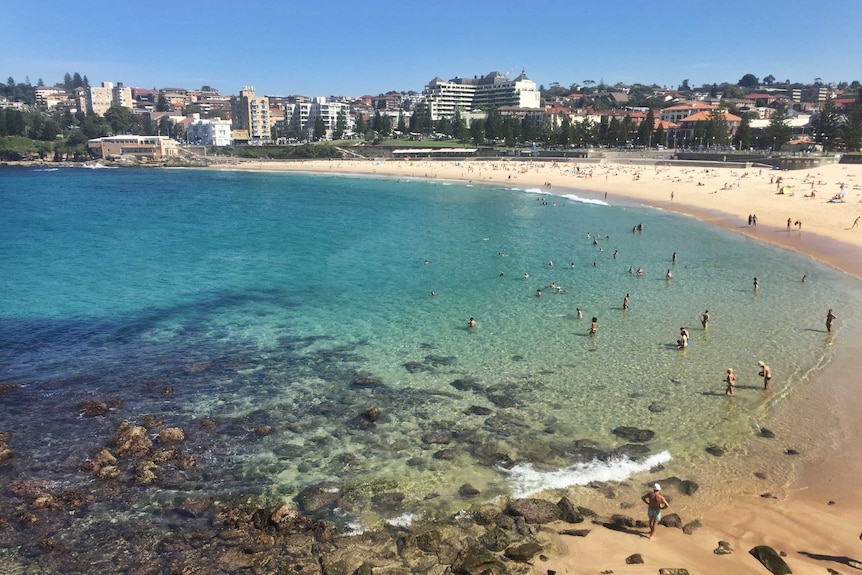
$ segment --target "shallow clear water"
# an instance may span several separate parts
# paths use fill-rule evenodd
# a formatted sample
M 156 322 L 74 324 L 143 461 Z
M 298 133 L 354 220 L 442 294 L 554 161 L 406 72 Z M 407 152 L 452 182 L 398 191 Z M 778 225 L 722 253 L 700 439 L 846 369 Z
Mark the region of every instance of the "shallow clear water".
M 772 408 L 827 361 L 841 341 L 842 325 L 859 320 L 859 282 L 804 258 L 663 211 L 541 195 L 541 191 L 447 183 L 260 173 L 166 170 L 0 170 L 0 379 L 22 387 L 0 397 L 0 431 L 12 431 L 16 457 L 8 478 L 40 477 L 68 484 L 87 484 L 79 465 L 107 442 L 122 418 L 138 424 L 147 413 L 189 432 L 185 450 L 200 454 L 202 473 L 146 491 L 153 502 L 193 490 L 218 494 L 258 493 L 291 497 L 306 486 L 330 479 L 352 493 L 356 515 L 365 516 L 368 496 L 389 490 L 407 493 L 407 510 L 451 509 L 463 504 L 456 491 L 469 482 L 486 498 L 627 475 L 671 459 L 675 466 L 705 466 L 705 445 L 740 446 Z M 579 467 L 575 439 L 590 439 L 607 451 L 628 443 L 612 433 L 620 425 L 654 430 L 649 460 L 608 462 Z M 83 419 L 75 406 L 84 399 L 117 400 L 116 408 L 104 418 Z M 756 369 L 759 358 L 768 361 L 774 373 L 772 389 L 765 393 Z M 728 366 L 738 372 L 737 396 L 725 398 L 723 379 Z M 824 317 L 830 307 L 840 316 L 832 335 L 825 334 Z M 691 345 L 682 352 L 675 347 L 681 325 L 691 332 Z M 375 425 L 361 415 L 372 406 L 381 410 Z M 709 308 L 710 328 L 702 330 L 698 317 Z M 273 434 L 259 438 L 253 430 L 271 424 Z M 598 335 L 588 336 L 592 316 L 598 317 Z M 217 423 L 214 432 L 198 424 L 209 417 Z M 644 278 L 628 272 L 642 266 Z M 631 309 L 621 309 L 628 292 Z

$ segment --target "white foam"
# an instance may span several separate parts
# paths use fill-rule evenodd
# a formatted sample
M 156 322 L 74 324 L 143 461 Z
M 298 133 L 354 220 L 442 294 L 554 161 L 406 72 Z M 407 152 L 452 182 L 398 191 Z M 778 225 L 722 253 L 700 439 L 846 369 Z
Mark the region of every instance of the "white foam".
M 394 518 L 386 520 L 386 523 L 393 526 L 398 527 L 408 528 L 412 525 L 416 518 L 416 515 L 411 513 L 406 513 Z
M 660 464 L 664 464 L 672 459 L 668 450 L 649 457 L 642 461 L 634 461 L 626 457 L 604 461 L 595 459 L 586 463 L 577 463 L 566 468 L 547 472 L 535 470 L 531 464 L 520 465 L 504 471 L 510 478 L 513 497 L 522 498 L 542 491 L 584 485 L 594 481 L 622 481 L 635 474 L 646 471 Z
M 583 198 L 572 194 L 565 194 L 561 197 L 580 203 L 595 205 L 608 206 L 609 204 L 603 200 Z

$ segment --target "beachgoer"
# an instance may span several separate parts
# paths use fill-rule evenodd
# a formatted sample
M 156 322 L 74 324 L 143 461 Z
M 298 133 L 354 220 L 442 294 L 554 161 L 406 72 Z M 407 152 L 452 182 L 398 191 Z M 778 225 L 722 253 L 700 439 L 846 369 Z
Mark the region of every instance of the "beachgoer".
M 752 222 L 755 227 L 757 224 L 757 218 L 756 214 L 753 214 L 752 218 Z
M 759 283 L 756 277 L 755 277 L 753 281 L 753 283 L 754 291 L 757 292 L 759 287 Z
M 589 333 L 592 336 L 596 335 L 597 331 L 597 318 L 593 317 L 591 321 L 591 327 Z
M 436 292 L 435 291 L 431 291 L 429 295 L 433 297 L 434 296 L 436 296 Z
M 672 273 L 671 269 L 668 269 L 666 273 L 666 279 L 672 279 L 673 275 L 673 271 Z
M 553 261 L 549 261 L 548 265 L 550 266 L 548 267 L 553 267 L 554 263 L 553 265 Z
M 537 289 L 536 292 L 536 297 L 541 297 L 542 293 L 540 289 Z
M 748 226 L 751 226 L 753 221 L 753 216 L 750 214 L 749 213 L 748 220 Z
M 639 267 L 636 273 L 637 277 L 641 277 L 645 274 L 644 273 L 643 269 Z
M 734 395 L 735 379 L 735 375 L 732 368 L 727 368 L 727 375 L 725 379 L 725 383 L 727 384 L 726 391 L 726 395 Z
M 661 512 L 669 507 L 669 502 L 660 494 L 661 487 L 657 482 L 653 487 L 653 491 L 644 495 L 641 500 L 648 506 L 648 515 L 650 532 L 649 537 L 651 540 L 653 538 L 657 524 L 661 521 Z
M 854 221 L 851 227 L 851 229 L 854 229 L 858 227 L 860 220 L 861 217 L 862 219 L 862 216 L 857 216 L 857 217 Z
M 708 324 L 710 317 L 709 312 L 710 311 L 706 310 L 705 311 L 701 316 L 701 322 L 704 329 L 708 328 Z
M 832 309 L 829 309 L 826 318 L 826 326 L 827 332 L 831 332 L 831 326 L 834 319 L 837 319 L 837 316 L 834 314 Z
M 769 366 L 762 361 L 758 361 L 758 365 L 760 369 L 759 375 L 763 377 L 764 385 L 764 389 L 769 389 L 769 386 L 771 378 L 771 370 Z
M 628 310 L 629 306 L 629 299 L 630 295 L 627 293 L 624 298 L 623 304 L 623 308 L 624 310 Z
M 673 252 L 672 257 L 672 263 L 675 264 L 677 260 L 677 252 Z
M 428 265 L 429 263 L 430 262 L 426 259 L 425 261 L 424 259 L 424 265 Z
M 631 274 L 635 273 L 634 272 L 634 270 L 633 266 L 630 266 L 628 273 Z
M 801 281 L 802 283 L 806 283 L 807 279 L 807 274 L 804 274 Z
M 530 277 L 528 273 L 524 273 L 523 277 L 524 279 L 528 279 Z
M 581 309 L 580 308 L 576 308 L 578 320 L 583 318 L 583 313 Z
M 672 202 L 674 198 L 674 192 L 672 191 L 670 195 L 670 198 Z
M 468 327 L 472 328 L 476 326 L 476 321 L 472 316 L 468 321 Z
M 792 222 L 791 218 L 788 218 L 787 221 L 787 229 L 789 230 L 791 228 Z
M 686 349 L 690 341 L 690 337 L 689 333 L 687 329 L 681 326 L 680 331 L 680 338 L 677 342 L 679 349 Z

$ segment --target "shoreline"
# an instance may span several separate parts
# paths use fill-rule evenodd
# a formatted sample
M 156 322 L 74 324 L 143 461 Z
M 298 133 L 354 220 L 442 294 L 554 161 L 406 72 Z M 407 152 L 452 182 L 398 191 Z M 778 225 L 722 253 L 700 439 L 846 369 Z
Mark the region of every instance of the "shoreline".
M 799 389 L 773 418 L 792 430 L 792 418 L 829 416 L 824 434 L 813 438 L 782 437 L 782 443 L 804 440 L 811 451 L 778 497 L 738 490 L 743 486 L 731 482 L 724 502 L 698 516 L 677 504 L 668 511 L 682 513 L 684 523 L 697 518 L 703 525 L 691 535 L 660 527 L 655 542 L 635 534 L 596 528 L 585 538 L 557 534 L 566 524 L 544 526 L 538 535 L 549 557 L 532 565 L 536 574 L 552 570 L 562 573 L 594 572 L 618 568 L 630 573 L 654 573 L 661 567 L 684 567 L 694 572 L 762 573 L 763 568 L 747 551 L 758 544 L 785 551 L 794 573 L 822 573 L 826 568 L 845 569 L 862 560 L 861 525 L 853 522 L 862 512 L 862 488 L 857 479 L 862 471 L 853 443 L 862 436 L 862 425 L 856 417 L 862 407 L 862 396 L 854 391 L 855 355 L 861 346 L 850 344 L 810 382 L 803 383 L 818 390 Z M 862 213 L 862 166 L 837 164 L 792 172 L 730 168 L 693 168 L 592 163 L 573 173 L 576 162 L 511 163 L 507 162 L 313 160 L 296 162 L 254 162 L 209 168 L 241 171 L 265 171 L 467 182 L 531 189 L 540 188 L 553 197 L 570 193 L 587 194 L 587 199 L 613 200 L 676 212 L 758 241 L 796 252 L 862 280 L 862 228 L 850 229 L 854 219 Z M 791 196 L 776 193 L 774 178 L 780 176 L 800 192 Z M 646 561 L 642 570 L 626 565 L 625 557 L 640 552 Z M 729 541 L 735 552 L 729 556 L 713 554 L 719 540 Z M 844 203 L 828 203 L 828 198 L 838 193 L 842 183 L 846 196 Z M 787 218 L 806 218 L 801 226 L 781 226 Z M 747 226 L 747 213 L 759 213 L 757 226 Z M 644 520 L 642 508 L 620 511 Z M 846 342 L 862 341 L 857 332 L 844 335 Z M 803 187 L 816 190 L 816 199 L 806 198 Z

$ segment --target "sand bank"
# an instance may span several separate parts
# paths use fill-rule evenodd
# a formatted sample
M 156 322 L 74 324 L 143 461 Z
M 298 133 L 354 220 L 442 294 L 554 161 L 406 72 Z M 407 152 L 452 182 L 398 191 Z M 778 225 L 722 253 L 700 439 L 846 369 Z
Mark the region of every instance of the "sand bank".
M 783 412 L 784 425 L 791 427 L 793 417 L 822 417 L 824 433 L 804 445 L 817 451 L 780 494 L 769 498 L 729 483 L 723 503 L 692 516 L 678 497 L 668 512 L 678 511 L 685 522 L 697 519 L 703 524 L 689 536 L 676 529 L 659 527 L 655 541 L 636 533 L 612 531 L 597 525 L 577 525 L 593 529 L 586 538 L 558 535 L 557 530 L 573 527 L 563 524 L 544 526 L 539 538 L 548 559 L 535 561 L 534 572 L 545 574 L 549 569 L 561 574 L 613 572 L 634 574 L 657 573 L 661 567 L 684 567 L 691 573 L 767 573 L 747 551 L 757 545 L 769 545 L 783 552 L 794 573 L 856 572 L 862 565 L 862 541 L 858 540 L 862 524 L 862 461 L 855 450 L 862 433 L 862 396 L 856 390 L 859 343 L 837 356 L 809 386 L 794 393 Z M 520 188 L 540 188 L 550 194 L 570 194 L 622 203 L 636 203 L 692 215 L 700 220 L 805 254 L 862 279 L 862 224 L 852 227 L 862 210 L 862 165 L 829 165 L 810 170 L 782 171 L 756 168 L 750 169 L 636 165 L 623 163 L 534 162 L 496 161 L 317 160 L 293 162 L 247 162 L 229 169 L 291 171 L 446 180 L 461 180 Z M 645 509 L 635 500 L 629 509 L 617 502 L 618 511 L 645 521 Z M 712 553 L 721 539 L 730 543 L 735 552 L 727 556 Z M 646 563 L 627 566 L 624 558 L 639 552 Z M 844 339 L 862 341 L 858 326 Z M 749 225 L 749 216 L 757 215 L 757 225 Z M 842 201 L 829 201 L 838 194 Z

